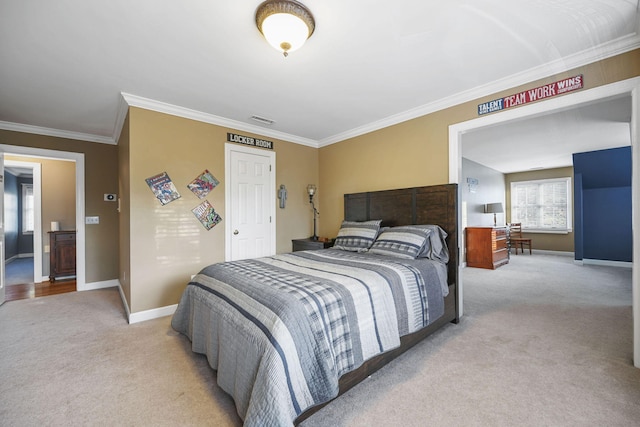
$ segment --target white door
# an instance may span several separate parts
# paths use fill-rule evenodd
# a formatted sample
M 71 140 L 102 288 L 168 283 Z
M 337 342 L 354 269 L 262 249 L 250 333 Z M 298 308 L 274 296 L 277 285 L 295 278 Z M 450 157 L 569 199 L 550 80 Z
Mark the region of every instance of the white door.
M 5 265 L 4 260 L 5 256 L 4 239 L 4 153 L 0 152 L 0 261 L 0 304 L 4 303 L 6 298 L 5 295 Z
M 275 152 L 231 144 L 225 144 L 226 178 L 225 194 L 226 200 L 226 260 L 237 260 L 271 255 L 275 254 Z

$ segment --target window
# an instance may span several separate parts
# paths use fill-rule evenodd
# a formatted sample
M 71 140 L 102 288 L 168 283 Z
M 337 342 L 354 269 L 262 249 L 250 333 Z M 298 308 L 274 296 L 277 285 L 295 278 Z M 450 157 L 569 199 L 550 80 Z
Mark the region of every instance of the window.
M 530 231 L 565 232 L 571 231 L 572 225 L 571 220 L 572 216 L 571 201 L 571 177 L 566 178 L 516 182 L 511 182 L 511 223 L 522 222 L 522 228 Z
M 22 184 L 22 233 L 33 233 L 34 229 L 34 205 L 33 184 Z

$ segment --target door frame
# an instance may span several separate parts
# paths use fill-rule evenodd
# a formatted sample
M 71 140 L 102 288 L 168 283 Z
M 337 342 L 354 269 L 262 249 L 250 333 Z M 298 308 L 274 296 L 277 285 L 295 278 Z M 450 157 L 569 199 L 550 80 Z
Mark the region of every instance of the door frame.
M 270 253 L 276 254 L 276 210 L 275 206 L 276 184 L 276 154 L 274 151 L 255 148 L 237 144 L 225 143 L 225 216 L 227 219 L 225 222 L 225 261 L 231 261 L 232 250 L 231 246 L 232 240 L 231 208 L 232 204 L 231 199 L 231 178 L 232 174 L 231 165 L 231 152 L 233 151 L 253 155 L 257 155 L 269 158 L 270 163 L 274 169 L 270 174 L 269 185 L 270 203 L 269 210 L 271 219 L 270 224 Z
M 79 291 L 91 289 L 86 286 L 85 227 L 84 216 L 85 218 L 85 167 L 84 154 L 46 149 L 21 146 L 17 146 L 0 144 L 0 150 L 6 154 L 19 156 L 32 157 L 39 157 L 57 160 L 70 160 L 75 162 L 76 222 L 76 289 Z M 34 254 L 36 249 L 34 244 Z
M 455 124 L 449 126 L 449 183 L 456 183 L 460 185 L 462 178 L 462 135 L 473 130 L 514 120 L 548 113 L 616 96 L 632 95 L 632 110 L 630 128 L 630 136 L 632 151 L 632 218 L 633 240 L 632 295 L 633 319 L 633 359 L 635 367 L 640 368 L 640 233 L 640 195 L 640 124 L 637 119 L 640 115 L 640 76 L 551 99 Z M 462 263 L 458 265 L 460 317 L 463 313 L 463 298 Z M 458 229 L 458 249 L 462 251 L 462 232 Z M 458 223 L 460 228 L 462 216 L 462 210 L 458 209 Z M 458 191 L 458 206 L 461 206 L 461 191 Z

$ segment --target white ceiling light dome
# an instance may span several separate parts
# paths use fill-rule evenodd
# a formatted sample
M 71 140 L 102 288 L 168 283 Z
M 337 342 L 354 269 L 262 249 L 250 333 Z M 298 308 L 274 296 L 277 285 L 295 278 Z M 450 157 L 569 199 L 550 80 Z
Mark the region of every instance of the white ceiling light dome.
M 300 48 L 313 33 L 315 28 L 315 22 L 313 17 L 307 8 L 299 2 L 292 0 L 267 0 L 260 5 L 256 12 L 256 23 L 258 28 L 270 45 L 282 52 L 285 57 L 290 53 Z

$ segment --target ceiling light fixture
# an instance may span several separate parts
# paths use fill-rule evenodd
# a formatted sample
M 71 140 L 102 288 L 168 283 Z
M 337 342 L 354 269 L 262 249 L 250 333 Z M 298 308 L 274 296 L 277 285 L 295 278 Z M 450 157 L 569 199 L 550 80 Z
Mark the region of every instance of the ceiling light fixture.
M 315 22 L 313 17 L 309 10 L 299 2 L 292 0 L 267 0 L 260 5 L 256 12 L 256 25 L 267 41 L 271 46 L 280 51 L 287 57 L 289 53 L 299 49 L 313 33 L 315 28 Z

